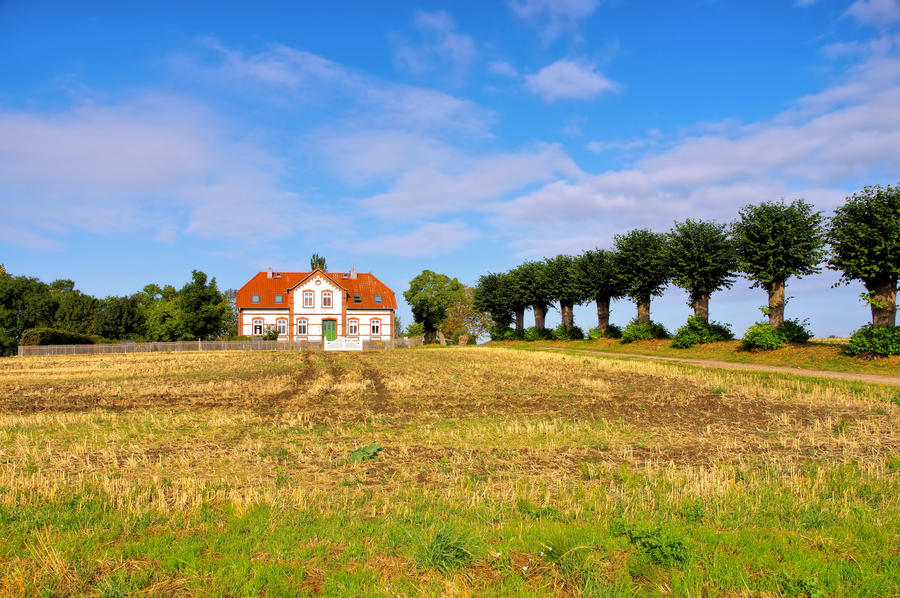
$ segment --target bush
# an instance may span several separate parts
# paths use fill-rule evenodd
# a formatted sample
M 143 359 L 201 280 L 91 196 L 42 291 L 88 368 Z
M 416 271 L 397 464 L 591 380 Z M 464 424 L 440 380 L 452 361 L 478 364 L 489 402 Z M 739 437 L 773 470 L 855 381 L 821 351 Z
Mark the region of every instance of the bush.
M 876 328 L 869 324 L 854 332 L 845 351 L 848 355 L 862 355 L 872 357 L 881 357 L 893 355 L 900 355 L 900 327 L 880 327 Z
M 552 332 L 553 337 L 557 340 L 584 340 L 584 332 L 577 326 L 573 326 L 572 330 L 567 330 L 563 324 L 559 324 Z
M 609 523 L 611 535 L 618 537 L 624 536 L 634 545 L 643 551 L 654 564 L 665 566 L 682 566 L 689 560 L 690 551 L 684 539 L 659 525 L 635 524 L 629 524 L 619 520 L 615 520 Z
M 468 534 L 454 527 L 449 526 L 438 530 L 429 543 L 423 547 L 421 559 L 426 565 L 441 571 L 446 572 L 463 567 L 473 560 L 475 551 L 475 542 Z
M 772 327 L 768 322 L 757 322 L 748 329 L 742 339 L 742 349 L 751 351 L 762 350 L 774 350 L 780 348 L 786 343 L 806 343 L 813 334 L 806 328 L 805 324 L 795 320 L 787 320 L 777 327 Z
M 604 338 L 620 339 L 622 336 L 622 329 L 618 326 L 613 324 L 609 324 L 605 333 L 605 335 L 597 326 L 588 330 L 588 338 L 592 340 L 597 340 Z
M 265 328 L 265 332 L 262 339 L 269 341 L 278 340 L 279 334 L 277 327 L 273 325 L 269 325 Z
M 492 325 L 489 329 L 489 336 L 492 341 L 520 341 L 525 340 L 525 331 L 503 326 Z M 470 337 L 470 345 L 472 340 Z
M 622 343 L 629 343 L 642 340 L 663 339 L 667 339 L 670 337 L 669 333 L 662 324 L 652 322 L 645 324 L 638 323 L 636 320 L 632 320 L 624 329 L 621 336 Z
M 693 315 L 688 317 L 687 324 L 677 329 L 672 345 L 675 348 L 689 348 L 697 344 L 703 344 L 734 339 L 733 334 L 728 326 L 714 322 L 710 323 L 707 319 L 701 316 Z
M 0 329 L 0 356 L 11 356 L 17 354 L 17 344 L 14 338 L 7 333 L 5 329 Z
M 540 330 L 533 326 L 528 328 L 524 332 L 524 340 L 529 341 L 552 340 L 554 339 L 553 332 L 547 329 L 542 329 Z
M 88 335 L 58 329 L 48 328 L 34 328 L 24 331 L 21 341 L 22 345 L 55 345 L 78 344 L 94 344 L 94 339 Z

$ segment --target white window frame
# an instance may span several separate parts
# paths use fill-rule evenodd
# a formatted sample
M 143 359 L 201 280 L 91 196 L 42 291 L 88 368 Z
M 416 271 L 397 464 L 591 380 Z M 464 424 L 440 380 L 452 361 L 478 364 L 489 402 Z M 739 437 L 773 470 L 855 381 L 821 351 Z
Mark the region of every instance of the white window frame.
M 323 308 L 332 308 L 334 304 L 333 299 L 333 293 L 330 291 L 322 291 L 322 298 L 321 302 Z
M 359 322 L 357 318 L 352 318 L 348 320 L 348 336 L 359 336 Z
M 262 335 L 264 332 L 264 320 L 261 318 L 255 318 L 252 322 L 252 335 Z M 257 326 L 260 329 L 257 332 Z
M 314 292 L 310 290 L 306 291 L 303 291 L 302 302 L 303 308 L 314 308 Z
M 374 336 L 381 336 L 380 328 L 381 330 L 381 320 L 377 318 L 370 320 L 370 334 Z
M 276 325 L 279 335 L 286 335 L 287 333 L 288 323 L 287 319 L 283 318 L 276 319 Z
M 308 336 L 308 319 L 302 318 L 297 320 L 296 324 L 297 328 L 297 335 L 302 336 Z M 301 324 L 302 326 L 302 332 L 301 329 Z

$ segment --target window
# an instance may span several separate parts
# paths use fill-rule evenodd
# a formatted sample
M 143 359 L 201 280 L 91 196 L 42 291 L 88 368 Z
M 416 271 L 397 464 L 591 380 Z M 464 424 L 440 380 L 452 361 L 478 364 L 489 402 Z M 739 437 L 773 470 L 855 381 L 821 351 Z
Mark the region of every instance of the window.
M 348 322 L 348 334 L 351 336 L 358 336 L 358 319 L 349 319 Z
M 251 302 L 256 304 L 260 303 L 260 295 L 258 294 L 253 294 L 251 297 Z
M 263 319 L 253 319 L 253 330 L 252 335 L 263 335 Z
M 332 299 L 333 295 L 331 291 L 322 291 L 322 308 L 332 308 Z
M 374 319 L 370 321 L 371 331 L 371 335 L 380 335 L 380 329 L 381 321 L 378 319 Z
M 359 304 L 363 301 L 361 301 L 361 297 L 359 294 L 355 294 L 354 296 L 353 294 L 353 303 L 355 304 Z
M 375 295 L 374 296 L 374 302 L 377 304 L 382 304 L 382 296 L 377 294 Z
M 283 295 L 281 294 L 275 294 L 274 297 L 274 303 L 279 304 L 283 303 Z
M 297 335 L 303 336 L 307 335 L 307 320 L 301 319 L 297 321 Z
M 314 295 L 313 291 L 303 291 L 303 308 L 310 308 L 314 307 Z
M 276 324 L 279 335 L 287 334 L 287 319 L 278 319 Z

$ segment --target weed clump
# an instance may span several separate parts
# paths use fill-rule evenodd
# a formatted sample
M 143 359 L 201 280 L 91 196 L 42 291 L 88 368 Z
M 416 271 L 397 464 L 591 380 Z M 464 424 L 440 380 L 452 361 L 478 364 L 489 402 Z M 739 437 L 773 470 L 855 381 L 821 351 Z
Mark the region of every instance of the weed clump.
M 715 322 L 709 322 L 708 319 L 702 316 L 693 315 L 688 317 L 687 324 L 677 329 L 671 345 L 675 348 L 690 348 L 697 344 L 704 344 L 721 341 L 732 340 L 734 336 L 728 325 Z
M 358 463 L 376 458 L 382 450 L 380 443 L 372 443 L 372 444 L 359 448 L 351 452 L 349 458 L 351 462 Z
M 473 561 L 475 550 L 472 538 L 457 528 L 446 526 L 437 531 L 429 543 L 424 546 L 421 560 L 428 566 L 446 572 L 460 568 Z
M 631 544 L 642 550 L 654 564 L 670 567 L 685 565 L 690 555 L 689 548 L 682 538 L 659 525 L 630 524 L 618 518 L 610 523 L 610 534 L 616 537 L 626 537 Z
M 813 336 L 804 323 L 797 320 L 785 320 L 781 325 L 774 327 L 766 322 L 757 322 L 748 329 L 742 339 L 742 349 L 748 351 L 771 350 L 779 349 L 787 343 L 805 343 Z
M 639 323 L 633 319 L 625 328 L 622 332 L 621 343 L 629 343 L 642 340 L 662 339 L 666 339 L 670 338 L 670 334 L 663 325 L 655 322 L 645 323 Z

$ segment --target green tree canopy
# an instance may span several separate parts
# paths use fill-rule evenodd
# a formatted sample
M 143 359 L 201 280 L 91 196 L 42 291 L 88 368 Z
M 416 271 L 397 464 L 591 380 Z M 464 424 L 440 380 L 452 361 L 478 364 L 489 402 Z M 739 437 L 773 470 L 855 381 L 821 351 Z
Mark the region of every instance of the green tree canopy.
M 402 294 L 410 306 L 415 321 L 423 324 L 426 343 L 434 342 L 435 333 L 442 325 L 446 317 L 448 309 L 464 291 L 463 285 L 456 279 L 428 270 L 424 270 L 410 282 L 410 288 Z
M 545 329 L 545 322 L 546 310 L 555 300 L 553 288 L 546 263 L 528 260 L 517 267 L 511 273 L 511 280 L 515 294 L 524 305 L 530 305 L 533 310 L 536 328 Z
M 635 229 L 623 235 L 616 235 L 615 244 L 617 255 L 617 267 L 623 282 L 625 294 L 636 301 L 638 309 L 638 323 L 650 323 L 650 302 L 652 297 L 661 295 L 670 279 L 671 275 L 666 235 L 645 229 Z
M 618 268 L 616 254 L 612 251 L 601 249 L 587 250 L 574 259 L 572 266 L 572 277 L 574 282 L 579 288 L 579 294 L 583 301 L 594 300 L 597 306 L 598 320 L 598 326 L 604 334 L 609 327 L 610 305 L 611 300 L 623 297 L 625 293 L 624 284 Z
M 208 281 L 207 275 L 201 271 L 193 270 L 191 282 L 187 283 L 178 293 L 177 300 L 183 323 L 184 333 L 191 339 L 212 339 L 224 334 L 227 330 L 230 319 L 231 309 L 226 298 L 218 289 L 215 278 Z
M 829 267 L 842 272 L 841 282 L 846 283 L 855 280 L 861 281 L 868 292 L 868 298 L 872 311 L 873 325 L 877 327 L 894 326 L 896 322 L 896 300 L 898 281 L 900 277 L 900 185 L 883 187 L 879 186 L 869 186 L 847 198 L 844 204 L 836 209 L 827 232 L 827 240 L 831 247 L 831 255 L 828 261 Z
M 783 322 L 785 283 L 792 276 L 800 277 L 821 271 L 819 266 L 824 256 L 824 239 L 821 213 L 814 210 L 810 204 L 798 198 L 787 205 L 784 200 L 745 206 L 739 213 L 739 219 L 732 224 L 731 229 L 738 257 L 738 268 L 753 282 L 752 286 L 766 289 L 769 296 L 769 316 L 771 325 L 778 326 Z
M 474 309 L 490 314 L 494 323 L 499 326 L 509 326 L 512 321 L 514 309 L 514 302 L 510 285 L 505 274 L 501 273 L 489 273 L 479 277 L 475 290 L 473 300 Z
M 709 314 L 708 307 L 710 295 L 717 290 L 732 288 L 737 267 L 737 255 L 726 225 L 707 221 L 687 219 L 683 222 L 676 222 L 669 235 L 669 250 L 673 281 L 678 286 L 689 292 L 689 304 L 697 315 L 708 319 Z
M 573 276 L 572 270 L 574 259 L 571 255 L 561 254 L 544 260 L 543 276 L 546 277 L 546 283 L 553 301 L 558 302 L 562 321 L 567 330 L 571 330 L 574 324 L 573 306 L 585 300 L 581 287 Z
M 310 267 L 311 271 L 317 268 L 327 272 L 327 265 L 326 258 L 315 253 L 310 257 Z

